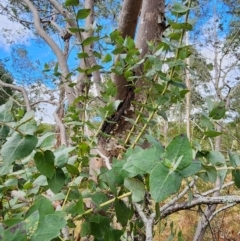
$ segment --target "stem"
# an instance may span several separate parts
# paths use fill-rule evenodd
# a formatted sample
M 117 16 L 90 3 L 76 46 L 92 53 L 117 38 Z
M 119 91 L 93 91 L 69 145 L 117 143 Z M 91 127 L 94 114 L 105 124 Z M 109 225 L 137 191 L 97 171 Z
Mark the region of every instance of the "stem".
M 119 196 L 109 200 L 105 202 L 100 204 L 99 207 L 100 208 L 108 205 L 112 203 L 117 199 L 122 199 L 131 195 L 132 195 L 132 192 L 128 192 Z M 82 214 L 79 215 L 72 219 L 74 220 L 74 221 L 79 219 L 83 217 L 85 215 L 90 213 L 94 211 L 94 209 L 92 208 L 86 211 Z

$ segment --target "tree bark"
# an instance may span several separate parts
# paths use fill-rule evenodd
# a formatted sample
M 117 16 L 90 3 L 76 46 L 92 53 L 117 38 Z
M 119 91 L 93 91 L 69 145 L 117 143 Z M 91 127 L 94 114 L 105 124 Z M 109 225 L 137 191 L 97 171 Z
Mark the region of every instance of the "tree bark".
M 123 38 L 130 37 L 134 39 L 136 31 L 136 29 L 138 21 L 139 14 L 142 4 L 142 0 L 135 1 L 131 0 L 125 0 L 123 4 L 123 5 L 120 16 L 119 25 L 118 29 L 121 34 Z M 128 83 L 126 79 L 125 79 L 123 75 L 117 76 L 118 75 L 113 75 L 114 82 L 116 83 L 117 90 L 117 94 L 115 98 L 117 100 L 124 100 L 126 97 L 128 89 L 127 87 Z
M 52 49 L 58 60 L 59 67 L 62 75 L 65 78 L 69 73 L 69 71 L 67 63 L 67 57 L 64 55 L 62 51 L 51 37 L 46 33 L 42 27 L 39 14 L 37 9 L 31 1 L 27 0 L 23 0 L 23 1 L 29 8 L 33 15 L 34 21 L 34 25 L 36 30 L 39 35 L 49 46 Z M 72 83 L 68 80 L 70 79 L 65 79 L 64 82 L 64 86 L 69 105 L 71 105 L 73 102 L 75 98 L 75 93 L 74 89 L 69 87 L 69 83 Z

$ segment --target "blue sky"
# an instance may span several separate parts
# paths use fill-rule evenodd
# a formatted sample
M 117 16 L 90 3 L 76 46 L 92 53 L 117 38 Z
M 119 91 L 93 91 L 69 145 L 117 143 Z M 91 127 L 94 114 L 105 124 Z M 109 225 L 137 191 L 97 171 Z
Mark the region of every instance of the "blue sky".
M 9 28 L 15 31 L 15 35 L 8 37 L 16 42 L 13 44 L 8 44 L 2 35 L 0 35 L 0 59 L 2 60 L 6 67 L 12 74 L 17 83 L 25 85 L 29 83 L 27 79 L 23 75 L 19 73 L 19 66 L 21 66 L 21 63 L 17 66 L 13 64 L 13 59 L 12 50 L 20 45 L 25 47 L 28 53 L 28 56 L 30 60 L 36 68 L 35 70 L 32 70 L 31 75 L 34 79 L 39 78 L 43 79 L 42 76 L 42 72 L 44 68 L 44 64 L 50 61 L 56 61 L 56 58 L 53 54 L 50 48 L 44 42 L 40 40 L 36 41 L 36 39 L 31 32 L 27 31 L 24 32 L 21 28 L 21 25 L 17 23 L 12 23 L 8 21 L 6 17 L 0 15 L 0 30 L 2 34 L 1 28 Z M 199 8 L 203 12 L 205 12 L 204 17 L 199 18 L 195 26 L 195 30 L 191 34 L 192 38 L 195 35 L 198 39 L 202 41 L 202 34 L 197 34 L 197 30 L 201 30 L 207 27 L 211 22 L 213 18 L 213 11 L 215 6 L 218 14 L 220 23 L 221 22 L 223 27 L 223 31 L 219 31 L 218 35 L 221 38 L 225 37 L 228 32 L 228 27 L 231 16 L 226 13 L 228 9 L 225 5 L 216 0 L 214 0 L 207 4 L 204 9 Z M 69 64 L 71 70 L 77 67 L 78 62 L 76 59 L 76 53 L 79 51 L 76 49 L 70 53 Z M 44 80 L 44 84 L 50 88 L 53 88 L 52 82 L 52 78 L 48 78 Z M 113 30 L 115 26 L 111 26 L 111 24 L 108 20 L 108 22 L 103 22 L 103 24 L 108 24 L 105 32 Z M 27 70 L 25 74 L 30 74 Z M 19 30 L 20 35 L 16 34 Z M 191 16 L 193 19 L 194 17 L 192 14 Z M 60 38 L 55 36 L 56 39 Z M 6 62 L 3 60 L 8 60 Z

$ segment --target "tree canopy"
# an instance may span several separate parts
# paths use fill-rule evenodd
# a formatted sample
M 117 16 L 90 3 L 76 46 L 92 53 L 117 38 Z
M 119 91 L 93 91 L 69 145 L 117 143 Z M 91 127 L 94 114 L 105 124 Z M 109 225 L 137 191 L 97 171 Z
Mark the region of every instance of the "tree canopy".
M 235 234 L 227 229 L 222 220 L 229 218 L 234 210 L 239 209 L 240 198 L 237 193 L 240 186 L 239 157 L 238 111 L 239 59 L 236 50 L 239 38 L 233 37 L 237 30 L 225 31 L 232 22 L 228 16 L 237 12 L 227 12 L 232 6 L 230 2 L 205 1 L 204 4 L 194 0 L 185 1 L 143 0 L 136 1 L 98 0 L 47 0 L 41 1 L 19 0 L 0 3 L 0 12 L 10 20 L 21 25 L 31 33 L 30 44 L 12 44 L 11 60 L 13 73 L 17 72 L 19 78 L 15 81 L 0 64 L 0 84 L 5 94 L 0 107 L 0 208 L 0 239 L 8 241 L 15 240 L 104 240 L 189 240 L 200 241 L 206 239 L 218 241 L 220 236 L 235 238 Z M 37 111 L 45 104 L 54 106 L 53 116 L 55 123 L 52 127 L 37 120 Z M 191 219 L 191 225 L 180 225 L 180 215 L 186 221 Z M 21 102 L 14 95 L 13 90 L 21 93 Z

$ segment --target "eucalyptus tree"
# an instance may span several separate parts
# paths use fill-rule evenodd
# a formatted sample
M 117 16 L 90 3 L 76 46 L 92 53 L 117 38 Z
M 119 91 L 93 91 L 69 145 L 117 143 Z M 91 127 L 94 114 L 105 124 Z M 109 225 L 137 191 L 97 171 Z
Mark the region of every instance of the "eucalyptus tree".
M 164 147 L 161 143 L 161 135 L 156 135 L 156 120 L 159 116 L 167 121 L 167 111 L 175 104 L 182 101 L 188 91 L 183 81 L 186 68 L 186 59 L 191 53 L 191 46 L 184 45 L 184 34 L 194 27 L 189 19 L 193 0 L 184 3 L 174 2 L 168 9 L 172 13 L 165 17 L 165 2 L 157 0 L 124 0 L 118 20 L 118 28 L 108 33 L 104 32 L 105 20 L 101 19 L 108 10 L 103 1 L 53 0 L 37 1 L 24 0 L 20 1 L 9 1 L 7 6 L 2 6 L 2 11 L 31 30 L 45 42 L 57 59 L 54 68 L 46 64 L 45 71 L 51 71 L 58 79 L 59 100 L 54 116 L 60 131 L 60 146 L 56 145 L 55 133 L 41 131 L 36 121 L 26 90 L 20 86 L 10 85 L 23 93 L 27 112 L 20 120 L 16 120 L 12 111 L 12 101 L 8 102 L 0 108 L 0 118 L 4 143 L 1 147 L 1 161 L 0 165 L 2 218 L 5 226 L 0 225 L 0 237 L 6 240 L 13 240 L 16 236 L 20 239 L 43 240 L 153 240 L 154 226 L 170 215 L 179 211 L 191 209 L 204 205 L 211 206 L 224 203 L 228 208 L 240 202 L 240 197 L 233 195 L 210 195 L 219 191 L 219 187 L 203 191 L 197 191 L 198 181 L 213 183 L 221 177 L 221 190 L 233 185 L 233 181 L 224 183 L 227 169 L 233 170 L 236 185 L 239 186 L 239 156 L 235 153 L 229 154 L 230 166 L 223 154 L 218 150 L 211 149 L 203 150 L 200 143 L 192 144 L 184 134 L 177 135 L 169 140 Z M 221 103 L 210 102 L 201 131 L 202 139 L 207 136 L 211 145 L 211 138 L 222 134 L 208 127 L 213 126 L 212 122 L 224 118 L 225 110 Z M 100 72 L 107 63 L 111 63 L 111 74 L 102 84 Z M 72 48 L 76 49 L 77 66 L 73 68 L 69 60 Z M 100 123 L 92 122 L 90 117 L 92 108 L 100 117 Z M 176 236 L 181 240 L 182 232 L 175 232 L 175 227 L 171 226 L 170 238 Z M 206 222 L 197 233 L 197 237 L 205 234 Z M 96 87 L 96 96 L 92 96 L 90 89 L 93 83 Z M 113 4 L 116 14 L 119 1 L 107 1 Z M 56 37 L 57 35 L 61 37 L 60 43 Z M 104 52 L 107 45 L 110 51 Z M 91 103 L 97 103 L 97 108 Z M 114 15 L 112 21 L 117 20 Z

